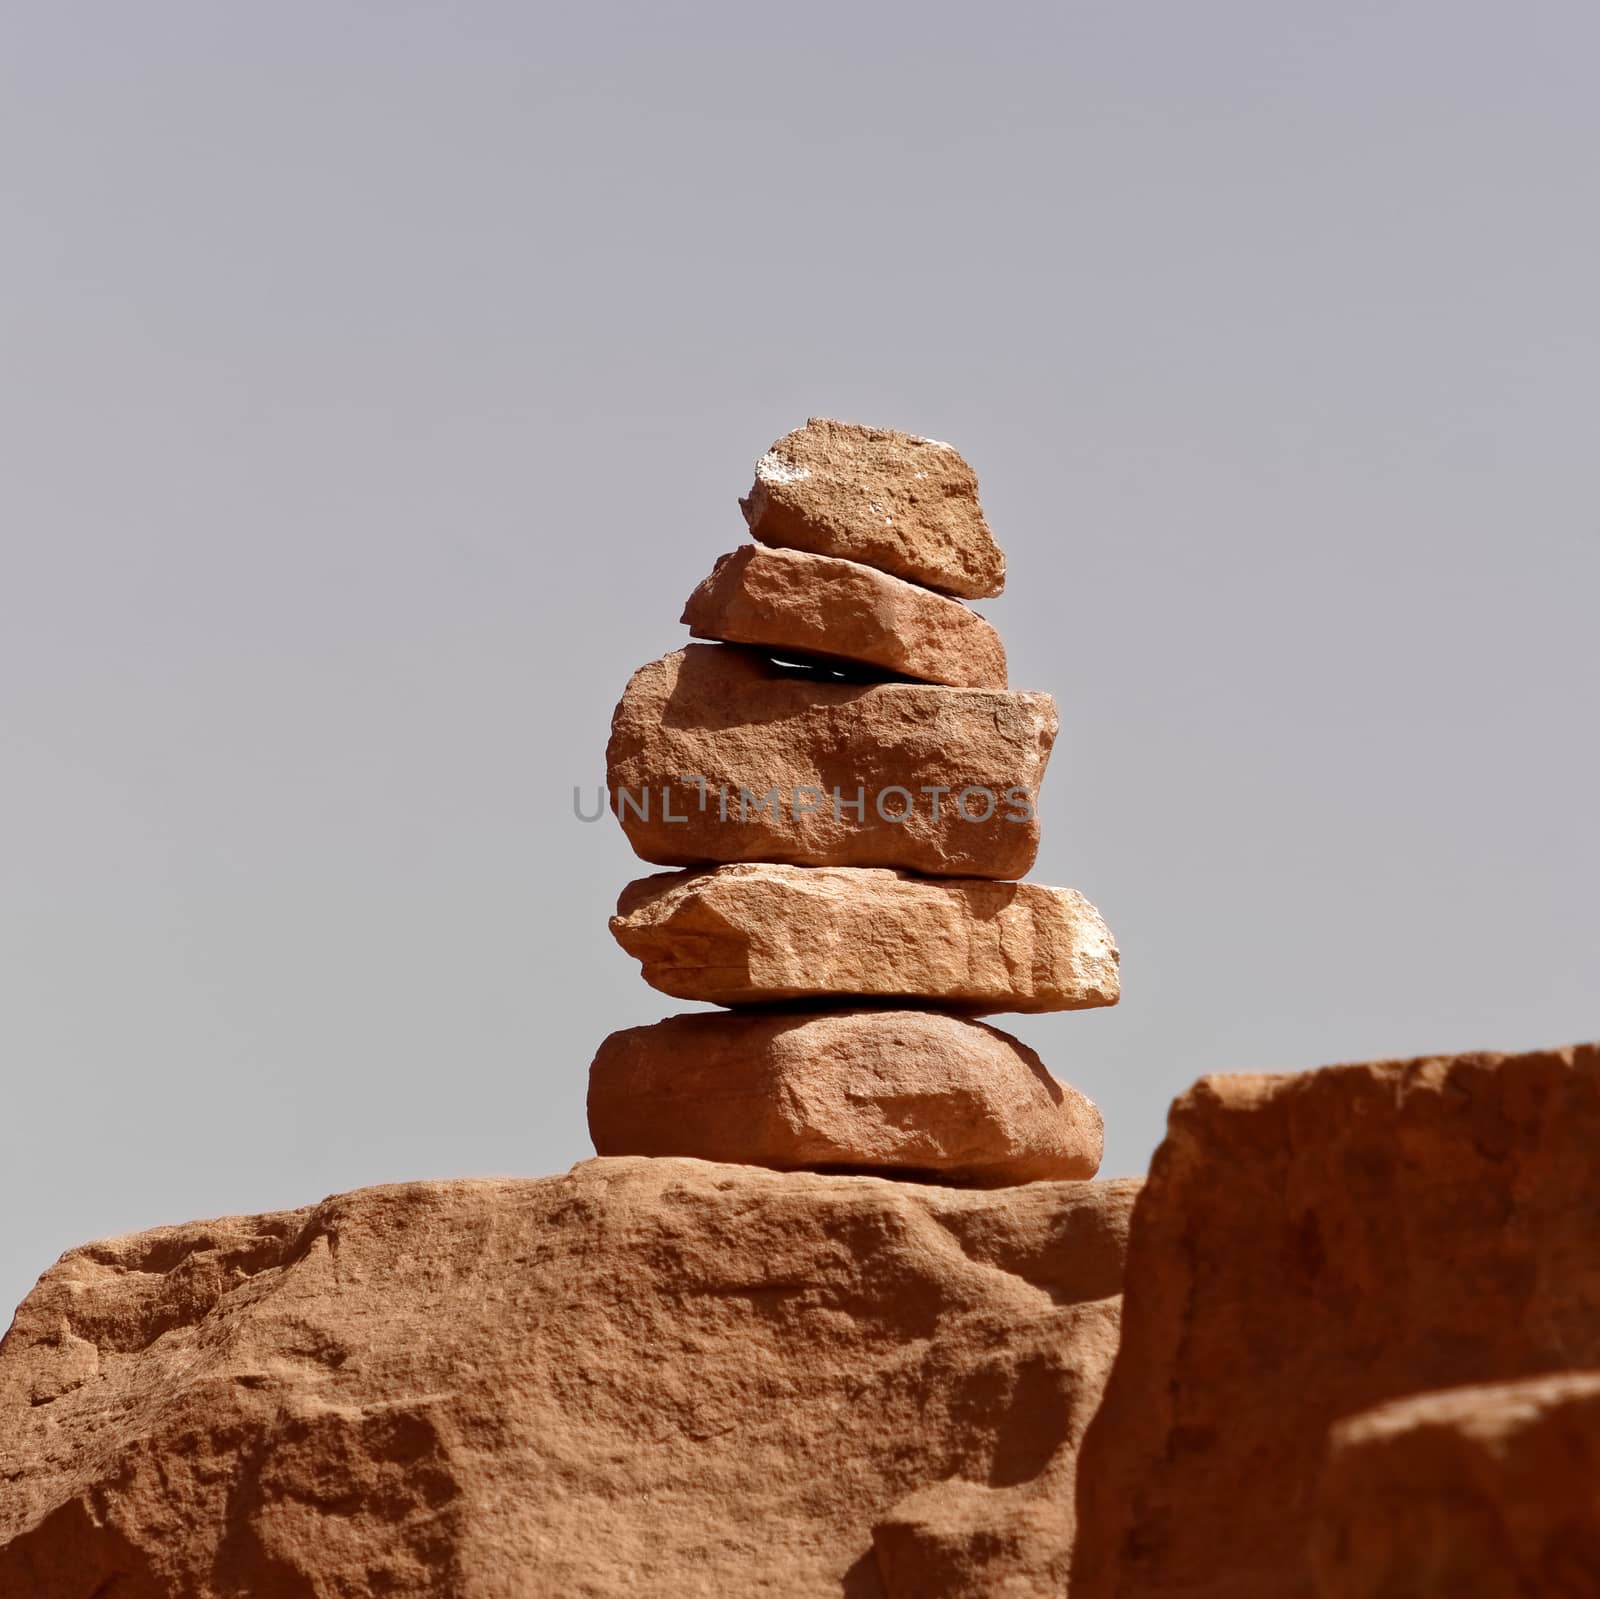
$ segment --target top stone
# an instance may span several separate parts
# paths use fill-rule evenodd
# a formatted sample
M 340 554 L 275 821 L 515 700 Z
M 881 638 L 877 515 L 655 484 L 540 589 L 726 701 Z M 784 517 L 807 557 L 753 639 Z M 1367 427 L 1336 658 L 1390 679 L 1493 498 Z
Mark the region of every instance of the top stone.
M 753 488 L 740 505 L 753 537 L 761 543 L 857 561 L 936 590 L 969 598 L 997 596 L 1004 588 L 1005 560 L 988 527 L 978 501 L 976 474 L 950 445 L 896 431 L 815 418 L 782 438 L 757 462 Z

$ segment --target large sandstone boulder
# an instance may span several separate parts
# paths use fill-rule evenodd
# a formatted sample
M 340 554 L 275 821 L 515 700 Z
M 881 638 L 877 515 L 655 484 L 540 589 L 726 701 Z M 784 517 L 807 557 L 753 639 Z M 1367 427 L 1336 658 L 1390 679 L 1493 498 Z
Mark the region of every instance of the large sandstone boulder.
M 952 1478 L 980 1496 L 1061 1475 L 1098 1393 L 1110 1347 L 1131 1184 L 1038 1184 L 993 1194 L 673 1160 L 597 1160 L 546 1180 L 430 1183 L 357 1191 L 306 1210 L 167 1228 L 74 1250 L 42 1278 L 0 1346 L 0 1594 L 11 1599 L 209 1599 L 213 1596 L 449 1596 L 453 1599 L 631 1595 L 881 1596 L 871 1528 L 905 1496 Z M 1019 1559 L 1059 1559 L 1070 1531 L 1070 1501 L 1059 1495 L 1042 1543 Z
M 655 874 L 624 888 L 610 927 L 620 945 L 641 962 L 645 981 L 674 997 L 727 1005 L 846 998 L 912 998 L 973 1012 L 1073 1010 L 1115 1004 L 1119 996 L 1119 951 L 1098 912 L 1080 893 L 1039 884 L 921 878 L 886 870 L 746 864 L 708 870 Z
M 1038 846 L 1037 796 L 1059 723 L 1050 695 L 898 683 L 857 684 L 779 666 L 753 651 L 730 645 L 697 644 L 650 663 L 633 675 L 616 710 L 606 757 L 611 802 L 636 854 L 666 866 L 745 861 L 887 866 L 941 875 L 1017 878 L 1031 868 Z
M 1600 1592 L 1600 1373 L 1587 1372 L 1451 1390 L 1392 1402 L 1337 1424 L 1333 1432 L 1311 1546 L 1311 1563 L 1324 1599 L 1587 1599 Z
M 749 1011 L 686 1015 L 614 1033 L 603 1042 L 591 1067 L 588 1100 L 589 1130 L 600 1155 L 686 1156 L 788 1169 L 848 1169 L 922 1175 L 978 1187 L 1095 1176 L 1102 1152 L 1102 1120 L 1092 1100 L 1051 1078 L 1035 1053 L 1012 1036 L 975 1021 L 933 1012 L 899 1009 L 822 1012 Z
M 1006 652 L 996 629 L 964 604 L 857 562 L 749 544 L 719 559 L 711 574 L 692 593 L 681 616 L 694 637 L 759 646 L 789 657 L 863 665 L 941 685 L 1004 689 L 1007 683 Z
M 1000 594 L 1005 582 L 1005 560 L 983 517 L 974 472 L 950 445 L 909 434 L 823 419 L 815 419 L 778 440 L 756 464 L 754 485 L 741 506 L 753 536 L 763 543 L 858 561 L 937 590 L 973 598 Z
M 1177 1101 L 1135 1218 L 1127 1277 L 1122 1348 L 1081 1458 L 1079 1555 L 1073 1599 L 1308 1599 L 1315 1593 L 1306 1546 L 1329 1427 L 1359 1410 L 1422 1390 L 1514 1379 L 1600 1361 L 1600 1045 L 1516 1055 L 1473 1055 L 1338 1067 L 1294 1077 L 1208 1077 Z

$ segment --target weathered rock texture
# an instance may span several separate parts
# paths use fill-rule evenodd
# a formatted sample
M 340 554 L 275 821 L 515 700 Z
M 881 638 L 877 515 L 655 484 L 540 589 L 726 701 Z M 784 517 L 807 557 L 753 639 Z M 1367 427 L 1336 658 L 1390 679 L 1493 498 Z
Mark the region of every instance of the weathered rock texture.
M 1600 1591 L 1600 1373 L 1590 1372 L 1454 1390 L 1393 1402 L 1340 1423 L 1333 1430 L 1329 1462 L 1322 1482 L 1311 1549 L 1312 1564 L 1323 1599 L 1588 1599 Z M 1501 1314 L 1515 1313 L 1515 1303 L 1504 1302 Z
M 967 597 L 993 596 L 1004 589 L 1005 560 L 983 517 L 974 472 L 950 445 L 900 432 L 816 418 L 777 441 L 756 465 L 754 486 L 741 506 L 753 536 L 763 543 L 859 561 L 928 587 Z
M 1097 1396 L 1114 1330 L 1124 1225 L 1135 1184 L 1039 1184 L 995 1194 L 680 1161 L 595 1161 L 546 1181 L 419 1184 L 359 1191 L 302 1211 L 164 1229 L 75 1250 L 44 1276 L 0 1347 L 0 1593 L 8 1599 L 208 1599 L 212 1596 L 441 1596 L 470 1599 L 658 1594 L 882 1595 L 870 1529 L 901 1497 L 953 1477 L 1008 1506 L 1025 1484 L 1071 1472 L 1071 1449 Z M 1048 1538 L 1024 1559 L 1061 1564 L 1071 1505 L 1060 1495 Z
M 1007 683 L 1006 653 L 996 629 L 966 605 L 858 562 L 749 544 L 719 559 L 712 573 L 692 592 L 681 618 L 695 637 L 757 646 L 810 659 L 858 664 L 943 685 L 1004 689 Z
M 873 1524 L 873 1541 L 885 1599 L 1037 1599 L 1068 1594 L 1071 1568 L 1071 1519 L 1060 1514 L 1063 1501 L 1070 1503 L 1083 1431 L 1092 1413 L 1075 1406 L 1062 1422 L 1066 1440 L 1036 1478 L 1021 1484 L 989 1487 L 955 1477 L 906 1496 Z M 1096 1306 L 1074 1325 L 1074 1352 L 1087 1368 L 1108 1369 L 1114 1356 L 1117 1334 L 1113 1300 Z M 1040 1346 L 1040 1355 L 1048 1358 L 1048 1346 Z
M 852 1169 L 933 1176 L 973 1186 L 998 1186 L 1047 1179 L 1087 1179 L 1097 1171 L 1103 1146 L 1101 1113 L 1084 1095 L 1053 1080 L 1033 1051 L 1004 1032 L 977 1022 L 941 1013 L 897 1009 L 799 1013 L 762 1011 L 687 1015 L 614 1033 L 603 1042 L 591 1068 L 588 1101 L 589 1130 L 600 1155 L 685 1156 L 790 1169 Z
M 675 997 L 729 1005 L 845 997 L 918 998 L 971 1011 L 1031 1012 L 1080 1009 L 1112 1004 L 1119 998 L 1118 950 L 1096 908 L 1074 890 L 1029 883 L 923 879 L 888 870 L 748 865 L 660 874 L 633 882 L 621 894 L 611 931 L 625 950 L 640 960 L 647 983 Z
M 637 855 L 665 865 L 772 860 L 807 865 L 884 865 L 940 875 L 1016 878 L 1032 866 L 1040 836 L 1035 801 L 1059 724 L 1049 695 L 897 683 L 853 684 L 786 669 L 736 646 L 697 644 L 653 662 L 634 673 L 615 712 L 606 760 L 613 807 Z
M 1103 1406 L 1086 1441 L 1079 1475 L 1081 1531 L 1073 1599 L 1302 1599 L 1315 1593 L 1306 1554 L 1312 1502 L 1331 1424 L 1364 1408 L 1425 1389 L 1519 1378 L 1600 1361 L 1600 1045 L 1518 1055 L 1476 1055 L 1337 1067 L 1296 1077 L 1209 1077 L 1177 1101 L 1135 1220 L 1127 1278 L 1123 1340 Z

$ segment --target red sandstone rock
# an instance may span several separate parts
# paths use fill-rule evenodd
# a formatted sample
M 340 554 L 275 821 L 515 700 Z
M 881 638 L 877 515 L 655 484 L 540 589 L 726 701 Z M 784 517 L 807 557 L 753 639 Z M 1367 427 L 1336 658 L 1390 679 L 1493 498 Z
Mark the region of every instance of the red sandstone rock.
M 1075 1010 L 1113 1004 L 1119 999 L 1119 954 L 1108 928 L 1090 902 L 1071 889 L 973 879 L 927 879 L 885 870 L 742 864 L 709 870 L 663 873 L 633 882 L 622 892 L 610 928 L 623 949 L 640 960 L 646 982 L 675 997 L 727 1005 L 846 998 L 913 998 L 970 1012 Z
M 874 1523 L 873 1538 L 884 1599 L 1035 1599 L 1068 1593 L 1072 1556 L 1072 1506 L 1078 1450 L 1101 1390 L 1094 1376 L 1109 1368 L 1117 1346 L 1117 1300 L 1109 1299 L 1083 1308 L 1073 1327 L 1072 1352 L 1081 1374 L 1072 1400 L 1055 1423 L 1065 1440 L 1035 1477 L 1018 1483 L 1005 1476 L 985 1485 L 958 1477 L 912 1492 Z M 1035 1357 L 1046 1366 L 1059 1355 L 1042 1341 Z
M 1293 1077 L 1208 1077 L 1177 1101 L 1135 1218 L 1127 1275 L 1122 1347 L 1079 1463 L 1080 1532 L 1073 1599 L 1308 1599 L 1315 1593 L 1305 1548 L 1329 1427 L 1356 1411 L 1421 1390 L 1521 1378 L 1600 1361 L 1600 1044 L 1513 1056 L 1473 1055 L 1333 1068 Z
M 43 1277 L 0 1347 L 0 1594 L 7 1599 L 205 1599 L 225 1595 L 522 1599 L 531 1595 L 881 1595 L 870 1530 L 904 1496 L 944 1480 L 1015 1486 L 1059 1476 L 1102 1380 L 1132 1184 L 1035 1184 L 994 1194 L 673 1160 L 598 1160 L 544 1181 L 429 1183 L 365 1190 L 293 1212 L 168 1228 L 75 1250 Z M 1070 1534 L 1070 1500 L 1058 1494 L 1049 1533 L 1057 1546 Z
M 754 538 L 765 543 L 858 561 L 931 588 L 966 597 L 997 596 L 1005 585 L 1005 560 L 984 519 L 972 470 L 950 445 L 904 433 L 815 418 L 776 442 L 756 464 L 754 485 L 741 507 Z
M 1339 1423 L 1333 1430 L 1329 1461 L 1321 1483 L 1310 1559 L 1322 1599 L 1584 1599 L 1600 1592 L 1600 1373 L 1590 1372 L 1457 1389 L 1396 1401 Z
M 588 1107 L 590 1133 L 600 1155 L 685 1156 L 790 1169 L 823 1168 L 915 1173 L 973 1186 L 992 1187 L 1040 1180 L 1093 1178 L 1102 1154 L 1102 1118 L 1091 1100 L 1052 1079 L 1032 1050 L 1003 1032 L 970 1020 L 935 1012 L 854 1010 L 833 1012 L 770 1011 L 685 1015 L 611 1034 L 591 1066 Z
M 682 616 L 694 637 L 760 646 L 780 655 L 831 662 L 857 663 L 909 677 L 950 686 L 1004 689 L 1007 683 L 1005 648 L 993 626 L 965 605 L 857 562 L 749 544 L 719 559 L 711 575 L 692 592 Z
M 1059 723 L 1049 695 L 896 683 L 848 683 L 782 668 L 740 646 L 700 644 L 647 664 L 632 677 L 614 715 L 606 762 L 613 806 L 637 855 L 665 866 L 745 861 L 898 867 L 938 875 L 1017 878 L 1032 866 L 1040 837 L 1035 802 Z

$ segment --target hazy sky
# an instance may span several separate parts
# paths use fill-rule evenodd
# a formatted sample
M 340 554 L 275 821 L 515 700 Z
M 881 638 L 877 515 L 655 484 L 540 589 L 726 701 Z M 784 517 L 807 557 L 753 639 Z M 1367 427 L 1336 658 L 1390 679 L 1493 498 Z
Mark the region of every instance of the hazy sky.
M 93 1237 L 214 1214 L 291 1206 L 383 1179 L 555 1171 L 586 1155 L 586 1068 L 602 1035 L 682 1008 L 648 989 L 605 931 L 617 890 L 642 872 L 615 825 L 576 822 L 571 789 L 599 782 L 610 711 L 631 668 L 680 644 L 686 593 L 745 534 L 735 502 L 766 444 L 813 413 L 876 422 L 952 440 L 977 468 L 1012 589 L 983 608 L 1007 638 L 1016 686 L 1054 692 L 1063 714 L 1034 878 L 1084 889 L 1120 937 L 1126 996 L 1117 1011 L 1015 1019 L 1014 1030 L 1106 1111 L 1109 1175 L 1143 1169 L 1172 1096 L 1202 1073 L 1473 1047 L 1531 1047 L 1600 1034 L 1597 703 L 1600 15 L 1589 3 L 752 4 L 18 3 L 0 7 L 0 1061 L 0 1302 L 11 1305 L 61 1250 Z

